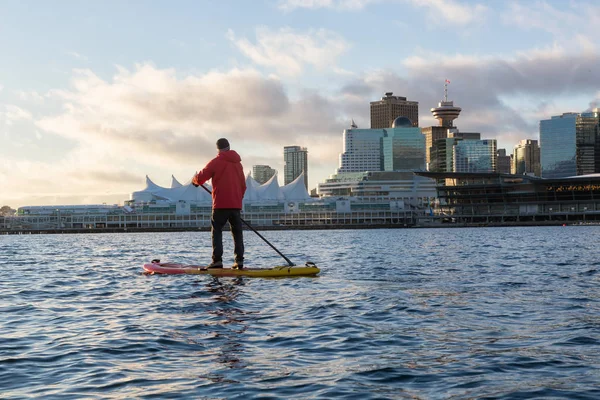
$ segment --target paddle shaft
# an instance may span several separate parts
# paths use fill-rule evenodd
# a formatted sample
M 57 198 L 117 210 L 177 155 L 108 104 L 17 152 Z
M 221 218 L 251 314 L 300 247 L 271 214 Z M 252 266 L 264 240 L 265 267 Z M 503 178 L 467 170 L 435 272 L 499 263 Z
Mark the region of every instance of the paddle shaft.
M 272 244 L 265 238 L 246 221 L 242 218 L 240 217 L 241 221 L 256 234 L 264 241 L 283 258 L 284 258 L 289 265 L 290 266 L 295 266 L 295 264 L 288 258 L 282 253 Z M 202 188 L 212 195 L 212 192 L 202 184 Z

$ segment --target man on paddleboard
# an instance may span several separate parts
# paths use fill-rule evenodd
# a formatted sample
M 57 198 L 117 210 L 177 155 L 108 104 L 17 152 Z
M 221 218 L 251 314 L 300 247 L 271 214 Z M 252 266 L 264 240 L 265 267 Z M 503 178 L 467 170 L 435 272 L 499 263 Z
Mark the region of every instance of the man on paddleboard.
M 216 143 L 218 154 L 199 172 L 193 177 L 192 184 L 197 187 L 212 178 L 212 198 L 213 206 L 211 222 L 212 246 L 213 250 L 212 262 L 207 268 L 223 268 L 222 255 L 223 255 L 222 230 L 226 222 L 229 221 L 233 238 L 235 262 L 233 268 L 243 269 L 244 251 L 242 221 L 241 217 L 242 201 L 246 188 L 245 178 L 241 162 L 241 158 L 237 152 L 231 149 L 227 139 L 221 138 Z

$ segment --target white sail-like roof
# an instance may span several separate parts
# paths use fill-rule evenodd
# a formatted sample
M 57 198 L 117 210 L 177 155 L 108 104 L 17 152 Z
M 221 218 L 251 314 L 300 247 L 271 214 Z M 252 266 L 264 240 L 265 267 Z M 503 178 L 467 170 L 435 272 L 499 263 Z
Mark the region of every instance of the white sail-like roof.
M 264 184 L 260 186 L 257 190 L 259 196 L 259 200 L 284 200 L 284 195 L 279 186 L 277 178 L 277 173 Z
M 244 195 L 244 201 L 246 202 L 259 200 L 259 196 L 258 189 L 260 185 L 257 181 L 252 178 L 250 174 L 246 177 L 246 191 Z
M 182 186 L 182 184 L 172 175 L 171 189 L 172 188 L 177 188 Z
M 156 184 L 146 175 L 146 188 L 142 190 L 151 192 L 158 191 L 166 188 L 164 188 Z
M 211 194 L 201 187 L 196 187 L 191 184 L 192 178 L 182 184 L 172 176 L 171 188 L 162 187 L 156 184 L 146 175 L 146 187 L 142 190 L 131 193 L 131 199 L 137 202 L 164 201 L 171 202 L 183 201 L 201 203 L 211 203 L 212 199 Z M 310 196 L 304 184 L 304 174 L 301 175 L 291 183 L 282 187 L 279 186 L 276 174 L 270 179 L 265 184 L 261 185 L 249 175 L 246 178 L 246 184 L 247 188 L 244 198 L 245 203 L 252 202 L 250 203 L 265 201 L 302 201 L 309 200 Z M 212 187 L 205 183 L 204 186 L 210 191 L 212 191 Z
M 286 200 L 307 200 L 311 198 L 306 187 L 304 183 L 304 172 L 302 172 L 295 180 L 281 188 L 282 191 Z

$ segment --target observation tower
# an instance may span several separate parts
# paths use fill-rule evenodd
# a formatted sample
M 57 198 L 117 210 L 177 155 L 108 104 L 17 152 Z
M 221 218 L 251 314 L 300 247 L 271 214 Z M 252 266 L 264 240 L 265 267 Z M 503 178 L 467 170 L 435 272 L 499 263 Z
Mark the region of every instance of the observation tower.
M 438 103 L 438 107 L 434 108 L 430 110 L 435 118 L 439 121 L 439 126 L 447 128 L 451 128 L 454 127 L 453 121 L 458 117 L 461 111 L 461 107 L 455 107 L 452 101 L 448 101 L 448 91 L 447 91 L 449 80 L 445 80 L 444 89 L 444 100 Z

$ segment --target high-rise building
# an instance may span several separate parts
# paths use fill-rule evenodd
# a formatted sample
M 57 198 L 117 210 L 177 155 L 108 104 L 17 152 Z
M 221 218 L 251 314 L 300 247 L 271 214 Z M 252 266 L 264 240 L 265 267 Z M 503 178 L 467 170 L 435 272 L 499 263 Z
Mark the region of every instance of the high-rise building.
M 339 157 L 339 166 L 337 173 L 361 172 L 370 171 L 380 171 L 382 167 L 381 148 L 381 140 L 385 133 L 385 129 L 363 129 L 351 128 L 343 131 L 343 152 Z
M 453 172 L 496 172 L 497 168 L 497 143 L 495 139 L 488 139 L 486 140 L 462 140 L 457 142 L 453 147 Z
M 287 185 L 293 181 L 304 172 L 304 182 L 308 191 L 308 152 L 306 147 L 294 146 L 286 146 L 284 149 L 284 184 Z
M 498 149 L 497 152 L 497 171 L 498 173 L 509 174 L 511 173 L 511 156 L 506 154 L 506 150 L 504 149 Z
M 394 121 L 391 129 L 386 129 L 382 142 L 383 170 L 388 171 L 411 170 L 425 170 L 425 138 L 418 127 L 413 127 L 409 118 L 405 117 L 397 117 Z
M 254 165 L 252 171 L 252 176 L 254 180 L 261 184 L 265 183 L 275 175 L 277 171 L 273 169 L 268 165 Z
M 397 117 L 402 116 L 407 117 L 411 122 L 413 127 L 418 127 L 418 102 L 414 101 L 408 101 L 405 97 L 393 96 L 393 92 L 388 92 L 378 101 L 374 101 L 370 103 L 371 129 L 383 129 L 390 128 L 393 122 Z
M 537 140 L 526 139 L 520 141 L 514 148 L 514 153 L 512 170 L 514 174 L 522 175 L 523 174 L 539 176 L 541 175 L 540 156 L 540 148 Z
M 600 109 L 596 108 L 590 112 L 580 113 L 565 113 L 559 116 L 553 116 L 548 120 L 540 120 L 540 146 L 541 176 L 545 178 L 558 178 L 596 173 L 600 172 Z

